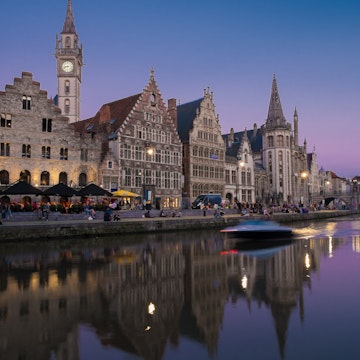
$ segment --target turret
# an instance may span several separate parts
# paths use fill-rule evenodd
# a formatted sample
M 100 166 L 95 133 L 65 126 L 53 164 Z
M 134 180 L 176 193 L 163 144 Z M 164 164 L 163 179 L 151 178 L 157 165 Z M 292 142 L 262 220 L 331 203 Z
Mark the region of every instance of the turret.
M 294 117 L 294 145 L 297 146 L 298 146 L 298 140 L 299 136 L 298 129 L 298 117 L 296 108 L 295 106 Z

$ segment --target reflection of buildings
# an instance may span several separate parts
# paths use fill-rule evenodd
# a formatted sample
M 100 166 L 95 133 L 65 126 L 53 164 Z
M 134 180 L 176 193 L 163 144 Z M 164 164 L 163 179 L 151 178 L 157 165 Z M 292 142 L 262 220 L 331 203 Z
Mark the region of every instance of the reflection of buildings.
M 335 238 L 298 241 L 280 250 L 273 256 L 265 258 L 236 253 L 221 255 L 222 240 L 200 233 L 186 233 L 188 240 L 183 242 L 183 235 L 154 235 L 148 238 L 149 243 L 128 246 L 118 245 L 83 250 L 79 252 L 74 249 L 62 252 L 61 263 L 54 252 L 42 257 L 40 262 L 20 261 L 20 256 L 12 258 L 12 268 L 3 266 L 0 272 L 0 358 L 17 358 L 48 359 L 53 354 L 58 359 L 77 359 L 79 355 L 79 324 L 86 323 L 93 327 L 102 344 L 139 356 L 144 359 L 161 359 L 168 344 L 179 345 L 181 336 L 189 337 L 203 345 L 211 356 L 216 355 L 224 310 L 229 298 L 234 303 L 244 299 L 250 311 L 253 304 L 266 307 L 272 313 L 280 354 L 284 353 L 290 316 L 297 311 L 302 322 L 305 316 L 303 293 L 304 286 L 311 287 L 311 274 L 319 270 L 321 258 L 325 256 L 331 257 L 341 241 Z M 355 250 L 360 248 L 359 238 L 353 238 L 353 246 Z
M 216 352 L 219 334 L 222 323 L 224 307 L 227 301 L 228 288 L 227 290 L 226 268 L 224 260 L 220 255 L 220 243 L 211 238 L 197 242 L 193 242 L 189 246 L 185 247 L 184 252 L 186 264 L 185 289 L 185 299 L 186 305 L 184 309 L 183 315 L 194 321 L 194 326 L 191 330 L 184 326 L 181 329 L 183 334 L 198 338 L 198 340 L 205 343 L 210 355 L 214 355 Z
M 81 282 L 78 271 L 69 269 L 66 275 L 61 274 L 62 268 L 57 270 L 51 270 L 45 275 L 40 272 L 33 272 L 25 270 L 12 271 L 0 293 L 0 359 L 5 353 L 7 359 L 47 359 L 51 358 L 50 354 L 54 354 L 57 359 L 78 359 L 78 325 L 83 313 L 83 309 L 90 313 L 97 313 L 99 308 L 99 297 L 97 293 L 97 280 L 95 274 L 88 274 L 85 284 Z
M 166 346 L 167 342 L 176 343 L 178 336 L 178 323 L 184 299 L 183 279 L 184 273 L 184 263 L 182 253 L 182 246 L 180 242 L 151 245 L 144 246 L 133 261 L 125 262 L 113 262 L 105 268 L 102 275 L 103 279 L 99 282 L 100 292 L 107 310 L 111 314 L 114 325 L 115 335 L 107 338 L 107 344 L 123 349 L 130 350 L 145 359 L 161 359 Z
M 332 257 L 332 251 L 337 247 L 339 242 L 331 238 L 327 239 L 312 239 L 296 242 L 279 250 L 275 255 L 267 257 L 258 257 L 235 253 L 226 255 L 226 263 L 229 276 L 229 291 L 231 295 L 232 302 L 237 302 L 239 298 L 245 297 L 250 309 L 251 302 L 255 301 L 257 306 L 263 305 L 270 309 L 273 319 L 281 357 L 284 355 L 288 327 L 290 316 L 297 309 L 302 322 L 305 315 L 303 292 L 304 286 L 311 287 L 311 274 L 319 270 L 321 257 L 325 254 Z

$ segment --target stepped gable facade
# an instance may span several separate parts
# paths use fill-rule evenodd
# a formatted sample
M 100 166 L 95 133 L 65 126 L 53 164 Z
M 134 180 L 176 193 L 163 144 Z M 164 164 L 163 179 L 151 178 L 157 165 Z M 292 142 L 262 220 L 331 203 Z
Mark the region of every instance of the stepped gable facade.
M 177 117 L 178 131 L 183 147 L 183 172 L 184 178 L 183 197 L 189 201 L 193 201 L 199 195 L 205 193 L 219 193 L 223 198 L 225 194 L 225 144 L 221 134 L 221 129 L 219 117 L 215 112 L 215 105 L 213 99 L 213 93 L 205 88 L 203 97 L 197 100 L 177 106 Z
M 40 82 L 34 81 L 31 73 L 23 72 L 21 78 L 15 78 L 13 85 L 6 85 L 5 91 L 0 92 L 0 111 L 1 115 L 0 150 L 1 161 L 0 176 L 1 185 L 8 185 L 20 180 L 24 180 L 35 186 L 39 186 L 45 189 L 61 182 L 70 185 L 84 186 L 90 181 L 97 181 L 99 159 L 97 150 L 100 144 L 95 137 L 87 136 L 79 136 L 68 123 L 68 118 L 63 116 L 61 112 L 52 99 L 48 99 L 46 91 L 40 89 Z
M 72 124 L 79 133 L 87 133 L 91 132 L 102 139 L 100 174 L 100 181 L 104 188 L 110 191 L 119 188 L 131 191 L 138 194 L 158 207 L 181 207 L 181 180 L 182 146 L 176 127 L 176 120 L 170 117 L 169 110 L 165 105 L 154 77 L 154 72 L 152 69 L 149 81 L 141 93 L 102 105 L 96 115 L 92 118 Z M 175 99 L 170 99 L 169 108 L 173 107 Z

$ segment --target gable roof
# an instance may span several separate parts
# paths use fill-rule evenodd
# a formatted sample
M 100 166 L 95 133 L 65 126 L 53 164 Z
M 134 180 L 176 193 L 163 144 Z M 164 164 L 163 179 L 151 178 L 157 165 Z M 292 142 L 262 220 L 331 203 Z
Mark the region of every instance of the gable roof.
M 76 130 L 82 133 L 85 132 L 99 132 L 104 130 L 104 125 L 109 136 L 115 133 L 121 126 L 139 99 L 141 95 L 141 93 L 108 103 L 104 104 L 97 113 L 94 117 L 74 123 L 73 124 Z
M 177 106 L 177 112 L 178 132 L 179 136 L 182 142 L 189 142 L 189 133 L 193 126 L 193 122 L 196 116 L 197 109 L 200 109 L 200 105 L 204 98 L 199 99 L 188 103 L 182 104 Z
M 234 135 L 234 141 L 230 147 L 228 146 L 229 140 L 228 142 L 229 136 L 231 134 L 226 134 L 222 135 L 223 138 L 226 144 L 226 155 L 229 156 L 236 157 L 245 131 L 240 131 L 242 132 L 235 132 Z M 256 133 L 253 129 L 251 130 L 246 130 L 248 139 L 250 143 L 251 149 L 253 153 L 257 153 L 261 152 L 262 148 L 263 148 L 261 132 L 257 130 Z

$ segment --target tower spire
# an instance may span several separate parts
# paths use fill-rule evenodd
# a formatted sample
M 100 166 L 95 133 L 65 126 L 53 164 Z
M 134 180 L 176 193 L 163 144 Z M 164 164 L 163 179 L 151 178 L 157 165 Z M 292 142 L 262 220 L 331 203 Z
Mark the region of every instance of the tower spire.
M 68 0 L 66 16 L 64 23 L 62 34 L 76 34 L 76 31 L 74 19 L 72 7 L 72 0 Z
M 82 47 L 79 43 L 78 35 L 75 26 L 72 5 L 72 1 L 68 0 L 66 15 L 62 31 L 60 36 L 56 35 L 56 51 L 55 55 L 57 63 L 57 72 L 58 84 L 57 105 L 62 111 L 63 115 L 68 117 L 70 123 L 80 121 L 80 98 L 81 72 L 83 64 Z
M 266 123 L 270 123 L 276 125 L 282 125 L 286 123 L 286 120 L 283 114 L 282 108 L 279 95 L 276 79 L 275 74 L 274 72 L 272 83 L 272 88 L 271 92 L 269 108 Z

